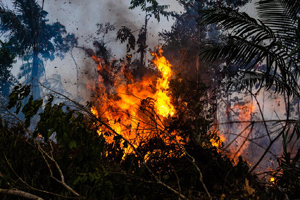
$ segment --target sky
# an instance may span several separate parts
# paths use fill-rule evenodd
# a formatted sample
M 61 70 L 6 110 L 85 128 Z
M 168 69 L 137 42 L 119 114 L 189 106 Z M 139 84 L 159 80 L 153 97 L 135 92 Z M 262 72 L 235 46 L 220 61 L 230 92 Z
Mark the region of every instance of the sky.
M 91 35 L 96 36 L 97 23 L 104 23 L 109 22 L 115 25 L 117 30 L 122 26 L 126 26 L 134 30 L 141 28 L 144 23 L 144 13 L 138 8 L 131 10 L 129 8 L 130 4 L 130 0 L 44 0 L 44 9 L 49 13 L 47 17 L 49 19 L 49 23 L 59 22 L 65 26 L 68 33 L 74 33 L 78 37 L 79 45 L 88 48 L 92 48 L 92 44 Z M 72 94 L 75 88 L 74 84 L 76 81 L 76 69 L 74 61 L 70 55 L 67 53 L 65 59 L 61 60 L 58 58 L 52 62 L 48 61 L 45 63 L 46 73 L 46 77 L 50 79 L 53 78 L 60 79 Z M 150 48 L 153 48 L 159 44 L 159 40 L 158 33 L 163 30 L 170 30 L 171 26 L 174 22 L 171 18 L 168 20 L 162 16 L 160 22 L 153 18 L 152 17 L 148 23 L 148 29 L 147 42 Z M 125 56 L 126 50 L 126 46 L 118 41 L 116 41 L 116 32 L 112 32 L 105 36 L 105 41 L 110 49 L 113 56 L 119 58 Z M 78 65 L 83 67 L 87 62 L 86 56 L 82 49 L 73 49 L 73 55 L 75 60 Z M 169 10 L 180 12 L 182 9 L 180 5 L 174 0 L 159 0 L 160 5 L 170 5 Z M 22 62 L 18 61 L 15 65 L 12 71 L 14 75 L 18 75 L 19 68 Z M 11 0 L 2 0 L 3 4 L 12 7 Z M 37 0 L 41 6 L 42 4 L 42 0 Z
M 96 36 L 97 23 L 104 23 L 109 22 L 115 25 L 117 30 L 122 26 L 126 26 L 136 31 L 144 25 L 144 18 L 145 14 L 138 8 L 131 10 L 129 8 L 130 4 L 130 0 L 44 0 L 44 9 L 49 13 L 47 17 L 49 19 L 49 23 L 59 22 L 65 26 L 68 33 L 74 33 L 78 37 L 79 45 L 88 48 L 92 48 L 92 43 L 91 36 Z M 66 90 L 73 94 L 76 87 L 76 69 L 74 61 L 70 55 L 66 53 L 66 57 L 61 61 L 58 57 L 52 62 L 49 61 L 45 62 L 46 76 L 47 79 L 59 79 L 63 84 Z M 152 17 L 148 23 L 148 29 L 147 42 L 150 48 L 152 49 L 159 44 L 159 40 L 158 33 L 164 30 L 169 30 L 174 22 L 172 19 L 161 17 L 160 23 Z M 125 56 L 126 50 L 126 46 L 118 41 L 116 41 L 116 32 L 111 32 L 105 36 L 105 41 L 110 49 L 112 54 L 116 58 L 120 58 Z M 74 48 L 72 53 L 77 64 L 82 69 L 81 74 L 84 74 L 83 70 L 85 70 L 87 65 L 91 65 L 95 64 L 88 60 L 83 50 Z M 170 5 L 169 10 L 179 12 L 184 9 L 175 0 L 159 0 L 160 5 Z M 240 10 L 252 14 L 253 6 L 248 5 Z M 13 74 L 17 75 L 21 64 L 18 60 L 13 70 Z M 1 0 L 6 5 L 12 7 L 11 0 Z M 43 0 L 36 0 L 42 5 Z M 81 77 L 81 81 L 86 81 L 82 75 Z

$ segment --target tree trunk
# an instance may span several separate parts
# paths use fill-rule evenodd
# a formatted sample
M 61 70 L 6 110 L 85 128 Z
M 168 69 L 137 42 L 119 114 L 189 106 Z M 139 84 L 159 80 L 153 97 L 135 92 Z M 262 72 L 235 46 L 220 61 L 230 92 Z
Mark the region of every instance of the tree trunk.
M 40 94 L 39 81 L 38 83 L 39 77 L 39 66 L 38 55 L 38 51 L 36 50 L 34 50 L 33 62 L 32 69 L 32 79 L 31 84 L 32 82 L 32 91 L 33 99 L 37 99 L 40 98 Z

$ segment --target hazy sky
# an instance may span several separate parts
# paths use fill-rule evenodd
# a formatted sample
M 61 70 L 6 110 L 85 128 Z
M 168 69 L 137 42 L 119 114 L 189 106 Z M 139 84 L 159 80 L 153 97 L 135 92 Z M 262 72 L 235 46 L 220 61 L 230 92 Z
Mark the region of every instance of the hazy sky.
M 139 8 L 133 10 L 127 9 L 130 5 L 130 0 L 44 0 L 44 9 L 49 13 L 47 17 L 49 19 L 49 23 L 58 21 L 64 25 L 68 33 L 74 33 L 79 40 L 79 45 L 91 48 L 92 44 L 87 41 L 90 37 L 97 29 L 96 24 L 109 22 L 116 25 L 117 30 L 122 26 L 130 27 L 133 31 L 139 29 L 144 23 L 144 15 Z M 74 86 L 76 71 L 75 64 L 71 57 L 67 54 L 64 60 L 56 59 L 52 62 L 48 61 L 45 66 L 47 78 L 51 78 L 53 74 L 57 73 L 61 76 L 61 80 L 68 89 L 74 90 L 75 86 Z M 151 49 L 157 45 L 158 45 L 158 32 L 164 29 L 170 29 L 173 22 L 170 18 L 170 22 L 166 18 L 162 17 L 159 23 L 153 18 L 151 18 L 148 24 L 148 44 Z M 121 45 L 119 41 L 116 41 L 116 32 L 113 32 L 105 36 L 105 39 L 113 54 L 118 58 L 125 56 L 125 45 Z M 84 52 L 78 49 L 74 49 L 73 52 L 76 62 L 80 66 L 86 65 L 86 61 Z M 178 11 L 182 9 L 175 0 L 159 0 L 160 4 L 170 5 L 169 9 Z M 15 75 L 18 73 L 21 62 L 19 60 L 15 65 L 13 72 Z M 12 7 L 11 0 L 2 0 L 3 4 Z M 39 3 L 42 4 L 42 0 L 38 0 Z
M 88 48 L 92 47 L 91 41 L 87 41 L 90 37 L 97 30 L 96 23 L 102 23 L 109 22 L 116 25 L 117 30 L 122 26 L 130 27 L 133 30 L 137 30 L 144 25 L 144 13 L 138 8 L 133 10 L 127 9 L 130 5 L 130 0 L 44 0 L 44 9 L 49 13 L 47 17 L 50 20 L 49 23 L 58 21 L 65 26 L 68 33 L 74 33 L 78 37 L 80 46 L 84 46 Z M 56 59 L 52 62 L 48 61 L 45 66 L 46 70 L 46 77 L 49 78 L 53 77 L 53 74 L 59 74 L 62 81 L 68 89 L 73 90 L 77 87 L 73 86 L 76 81 L 76 70 L 74 62 L 69 54 L 67 54 L 65 60 Z M 169 30 L 174 21 L 170 18 L 169 22 L 165 17 L 161 17 L 161 21 L 159 23 L 153 18 L 151 18 L 148 24 L 148 31 L 147 42 L 150 48 L 154 48 L 159 42 L 158 33 L 164 29 Z M 125 45 L 121 45 L 119 41 L 116 41 L 116 32 L 113 32 L 105 36 L 105 40 L 112 51 L 112 55 L 114 55 L 118 58 L 123 57 L 125 53 Z M 83 51 L 78 49 L 74 49 L 73 54 L 78 66 L 82 66 L 86 65 L 87 60 Z M 160 4 L 170 5 L 169 10 L 181 12 L 182 8 L 176 0 L 159 0 Z M 243 11 L 252 13 L 253 8 L 250 6 L 240 9 Z M 20 62 L 17 62 L 13 71 L 14 75 L 18 73 Z M 2 0 L 5 5 L 11 6 L 11 0 Z M 42 0 L 37 1 L 42 5 Z
M 49 12 L 49 19 L 53 22 L 58 21 L 65 25 L 68 31 L 76 34 L 84 45 L 83 40 L 96 31 L 96 23 L 102 23 L 109 22 L 116 25 L 117 29 L 123 26 L 127 26 L 134 30 L 140 29 L 144 22 L 144 14 L 139 9 L 129 10 L 130 0 L 60 0 L 45 0 L 45 4 L 44 9 Z M 173 21 L 168 21 L 163 16 L 159 24 L 155 19 L 151 19 L 149 23 L 149 30 L 148 41 L 152 44 L 157 44 L 158 37 L 157 36 L 158 32 L 164 29 L 169 29 Z M 175 0 L 160 0 L 159 3 L 164 4 L 171 5 L 170 10 L 179 10 L 180 7 Z M 117 44 L 115 45 L 109 44 L 113 46 L 112 51 L 118 56 L 123 56 L 124 48 Z M 115 43 L 116 34 L 112 34 L 106 39 L 111 43 Z

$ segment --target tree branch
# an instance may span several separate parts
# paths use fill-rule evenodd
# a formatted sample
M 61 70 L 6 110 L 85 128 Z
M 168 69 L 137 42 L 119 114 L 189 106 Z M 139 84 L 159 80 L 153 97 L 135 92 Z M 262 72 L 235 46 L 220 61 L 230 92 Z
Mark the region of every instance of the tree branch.
M 39 200 L 45 200 L 42 198 L 37 196 L 23 191 L 16 189 L 1 189 L 0 187 L 0 193 L 2 193 L 12 195 L 23 197 L 28 199 Z

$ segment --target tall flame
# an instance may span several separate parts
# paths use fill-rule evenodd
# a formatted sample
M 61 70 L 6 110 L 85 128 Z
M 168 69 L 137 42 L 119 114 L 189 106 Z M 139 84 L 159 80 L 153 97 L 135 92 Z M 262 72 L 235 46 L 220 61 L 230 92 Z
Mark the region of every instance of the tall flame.
M 169 81 L 172 75 L 171 65 L 165 57 L 161 56 L 162 50 L 163 49 L 159 49 L 159 56 L 156 54 L 152 54 L 156 57 L 153 61 L 153 62 L 158 69 L 162 74 L 162 77 L 157 80 L 157 82 L 156 87 L 157 91 L 154 97 L 157 101 L 155 105 L 158 114 L 159 114 L 164 117 L 166 117 L 169 115 L 173 116 L 175 111 L 175 110 L 172 104 L 171 105 L 171 100 L 169 96 L 168 96 L 166 92 L 169 87 Z
M 255 108 L 252 102 L 247 102 L 242 105 L 238 104 L 236 104 L 231 108 L 226 107 L 226 115 L 227 115 L 231 113 L 235 114 L 232 116 L 230 116 L 230 120 L 241 122 L 242 123 L 230 123 L 227 128 L 225 127 L 220 129 L 224 131 L 221 135 L 223 135 L 223 139 L 224 143 L 225 151 L 228 152 L 227 156 L 229 157 L 237 164 L 239 160 L 238 161 L 239 156 L 243 156 L 243 157 L 248 154 L 249 140 L 250 139 L 251 139 L 250 135 L 252 129 L 251 126 L 251 122 L 252 118 Z
M 157 54 L 153 53 L 154 58 L 153 63 L 162 75 L 158 78 L 154 77 L 145 77 L 140 81 L 128 81 L 128 72 L 125 73 L 125 68 L 123 67 L 123 71 L 116 75 L 119 77 L 115 81 L 113 87 L 115 91 L 112 95 L 108 93 L 102 77 L 99 78 L 97 84 L 99 98 L 95 101 L 95 106 L 91 107 L 91 112 L 97 117 L 106 123 L 116 132 L 121 135 L 132 144 L 136 147 L 140 145 L 143 141 L 147 141 L 156 134 L 158 134 L 157 129 L 164 129 L 164 119 L 175 114 L 175 109 L 171 102 L 171 98 L 168 94 L 169 82 L 172 76 L 171 64 L 161 55 L 162 51 L 161 48 Z M 99 134 L 103 134 L 108 143 L 113 143 L 114 135 L 107 134 L 108 130 L 103 127 L 98 132 Z M 96 63 L 98 63 L 97 70 L 101 71 L 104 69 L 108 69 L 103 62 L 96 57 L 92 56 Z M 124 145 L 125 153 L 131 153 L 132 151 L 131 147 L 125 147 Z M 162 139 L 166 140 L 169 137 L 161 136 Z M 175 133 L 170 133 L 174 136 L 175 136 Z

